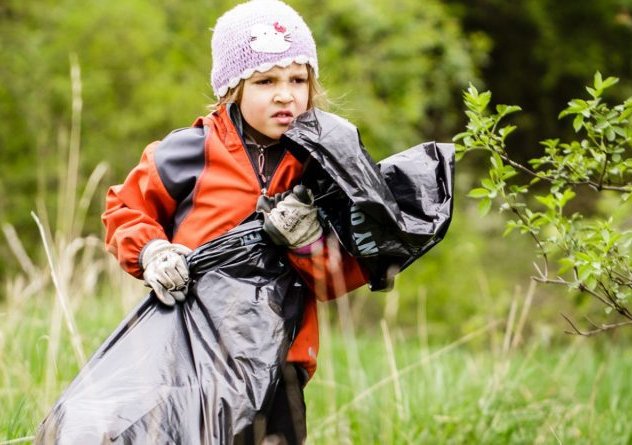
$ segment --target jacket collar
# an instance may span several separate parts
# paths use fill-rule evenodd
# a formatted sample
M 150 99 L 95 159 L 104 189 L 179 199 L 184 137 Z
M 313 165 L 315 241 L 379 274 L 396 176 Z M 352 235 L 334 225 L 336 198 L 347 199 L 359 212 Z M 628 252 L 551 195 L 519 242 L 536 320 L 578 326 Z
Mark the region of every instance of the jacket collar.
M 231 151 L 242 147 L 253 146 L 266 148 L 278 144 L 278 141 L 261 144 L 256 140 L 256 135 L 249 133 L 248 129 L 250 128 L 243 118 L 239 106 L 235 103 L 228 103 L 219 107 L 208 116 L 197 118 L 193 125 L 199 127 L 205 126 L 213 129 L 223 142 Z
M 245 134 L 244 133 L 244 128 L 245 123 L 238 105 L 232 102 L 226 105 L 226 111 L 235 128 L 240 136 L 244 139 Z
M 244 120 L 238 105 L 235 103 L 228 103 L 226 107 L 228 115 L 239 135 L 246 146 L 259 148 L 260 147 L 267 148 L 278 144 L 280 142 L 271 139 L 260 133 L 252 127 Z

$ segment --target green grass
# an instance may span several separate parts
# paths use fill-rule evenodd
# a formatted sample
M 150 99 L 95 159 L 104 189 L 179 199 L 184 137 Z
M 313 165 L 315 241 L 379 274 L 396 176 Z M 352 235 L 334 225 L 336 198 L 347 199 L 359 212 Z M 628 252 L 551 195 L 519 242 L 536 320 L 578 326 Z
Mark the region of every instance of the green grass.
M 493 348 L 472 350 L 467 343 L 426 350 L 416 338 L 403 338 L 395 345 L 394 368 L 386 346 L 379 338 L 358 338 L 359 368 L 350 367 L 341 336 L 335 335 L 331 344 L 323 349 L 320 362 L 321 368 L 307 390 L 310 444 L 346 443 L 364 444 L 632 444 L 632 422 L 628 419 L 632 408 L 632 386 L 629 378 L 632 360 L 629 347 L 606 347 L 594 339 L 577 339 L 556 347 L 533 344 L 505 352 L 497 352 Z M 491 331 L 480 334 L 489 338 Z
M 522 241 L 499 239 L 498 232 L 504 223 L 501 219 L 477 218 L 474 213 L 456 211 L 450 234 L 439 249 L 430 253 L 426 259 L 400 275 L 395 293 L 386 295 L 359 295 L 321 306 L 321 350 L 318 371 L 306 390 L 309 444 L 632 444 L 632 377 L 632 357 L 628 331 L 615 337 L 581 338 L 564 336 L 558 313 L 566 307 L 572 310 L 582 303 L 548 293 L 535 300 L 531 287 L 522 302 L 521 282 L 532 254 Z M 100 237 L 83 237 L 83 225 L 92 199 L 107 168 L 100 163 L 88 178 L 79 178 L 81 87 L 78 63 L 72 62 L 73 118 L 60 140 L 57 190 L 42 187 L 36 206 L 43 250 L 35 260 L 27 255 L 13 226 L 1 225 L 14 259 L 22 271 L 2 282 L 0 309 L 0 445 L 30 442 L 41 420 L 90 354 L 100 345 L 145 291 L 139 283 L 125 275 L 111 257 L 106 257 Z M 57 213 L 49 214 L 44 202 L 58 201 Z M 462 172 L 456 179 L 465 187 L 471 182 Z M 550 327 L 552 311 L 557 324 Z M 112 291 L 99 288 L 106 282 Z
M 632 385 L 630 377 L 632 355 L 629 347 L 609 342 L 606 338 L 563 337 L 555 346 L 533 339 L 520 346 L 511 347 L 512 331 L 499 322 L 480 327 L 462 338 L 445 341 L 424 335 L 423 329 L 407 331 L 385 322 L 371 330 L 336 317 L 335 304 L 321 305 L 321 351 L 318 372 L 307 388 L 309 444 L 632 444 Z M 53 296 L 38 295 L 25 302 L 0 305 L 0 443 L 32 436 L 38 423 L 80 367 L 65 323 L 57 310 Z M 83 349 L 88 356 L 119 322 L 126 310 L 120 299 L 83 299 L 71 306 Z M 59 348 L 53 358 L 49 352 L 56 344 Z

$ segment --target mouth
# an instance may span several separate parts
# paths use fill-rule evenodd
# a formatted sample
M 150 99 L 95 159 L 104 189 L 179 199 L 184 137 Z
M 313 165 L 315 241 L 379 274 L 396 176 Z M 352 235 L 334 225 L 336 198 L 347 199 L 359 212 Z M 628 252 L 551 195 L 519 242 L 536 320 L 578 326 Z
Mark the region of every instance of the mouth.
M 272 117 L 274 119 L 279 123 L 283 125 L 288 125 L 294 118 L 294 116 L 292 112 L 288 110 L 282 110 L 273 114 Z
M 272 115 L 273 118 L 280 117 L 288 117 L 292 118 L 294 117 L 292 112 L 288 110 L 282 110 L 277 112 Z

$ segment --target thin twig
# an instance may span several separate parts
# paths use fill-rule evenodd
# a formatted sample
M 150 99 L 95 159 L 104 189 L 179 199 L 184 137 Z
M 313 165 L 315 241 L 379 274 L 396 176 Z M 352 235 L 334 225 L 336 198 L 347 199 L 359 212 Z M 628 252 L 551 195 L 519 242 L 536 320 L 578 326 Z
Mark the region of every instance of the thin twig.
M 544 247 L 538 237 L 529 229 L 529 234 L 537 245 L 542 254 L 546 262 L 548 262 Z M 510 208 L 513 213 L 521 220 L 523 224 L 527 227 L 529 226 L 529 222 L 526 218 L 522 213 L 518 211 L 518 209 L 510 204 Z
M 598 329 L 599 327 L 596 323 L 591 320 L 588 316 L 583 317 L 585 318 L 592 327 Z
M 632 320 L 632 315 L 626 307 L 620 304 L 619 299 L 614 295 L 612 293 L 608 288 L 603 282 L 599 281 L 599 284 L 611 303 L 612 303 L 616 311 L 623 316 L 631 320 Z
M 603 184 L 605 176 L 607 171 L 607 167 L 609 162 L 609 158 L 607 154 L 606 153 L 605 160 L 603 166 L 598 183 L 601 190 L 601 187 L 603 187 Z
M 561 315 L 568 323 L 572 328 L 573 330 L 573 332 L 566 330 L 565 333 L 573 335 L 577 334 L 578 335 L 582 335 L 582 333 L 575 325 L 571 320 L 569 317 L 562 313 Z
M 609 185 L 601 184 L 597 182 L 589 180 L 584 181 L 568 181 L 568 185 L 575 187 L 586 185 L 597 191 L 608 190 L 626 193 L 627 192 L 632 192 L 632 187 Z M 511 159 L 506 153 L 495 151 L 504 161 L 513 167 L 527 174 L 550 183 L 553 182 L 553 178 L 541 173 L 535 171 Z
M 566 330 L 565 333 L 572 335 L 578 335 L 587 337 L 602 333 L 611 330 L 619 328 L 623 326 L 632 325 L 632 320 L 628 320 L 623 322 L 611 324 L 601 324 L 600 326 L 596 326 L 594 323 L 590 322 L 595 328 L 591 330 L 585 331 L 580 330 L 571 320 L 571 319 L 564 314 L 561 314 L 564 319 L 568 322 L 572 329 L 572 331 Z
M 592 296 L 600 301 L 605 305 L 614 309 L 618 311 L 616 304 L 606 299 L 602 296 L 586 287 L 583 283 L 578 283 L 578 290 L 586 293 Z M 543 284 L 550 284 L 561 285 L 569 288 L 570 282 L 559 277 L 555 279 L 544 278 L 536 276 L 532 276 L 531 278 L 536 281 Z

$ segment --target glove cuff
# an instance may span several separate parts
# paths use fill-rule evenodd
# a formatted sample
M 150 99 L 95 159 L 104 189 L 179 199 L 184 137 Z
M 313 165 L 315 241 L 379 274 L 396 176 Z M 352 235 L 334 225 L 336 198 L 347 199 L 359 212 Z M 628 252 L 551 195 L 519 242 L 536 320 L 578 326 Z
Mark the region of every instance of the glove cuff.
M 289 247 L 294 250 L 303 248 L 308 247 L 316 242 L 323 237 L 323 231 L 322 227 L 317 219 L 311 228 L 314 232 L 304 235 L 307 237 L 301 242 L 295 245 Z
M 139 265 L 143 271 L 149 263 L 160 253 L 166 250 L 168 250 L 171 245 L 167 240 L 158 238 L 149 241 L 142 249 L 139 255 Z
M 144 246 L 139 256 L 139 264 L 142 270 L 146 269 L 147 265 L 161 254 L 167 251 L 174 252 L 180 255 L 188 255 L 192 250 L 186 246 L 179 244 L 175 244 L 163 239 L 153 239 Z
M 314 253 L 321 250 L 324 242 L 324 236 L 321 229 L 321 235 L 315 240 L 305 245 L 291 249 L 293 253 L 303 256 L 308 256 Z

